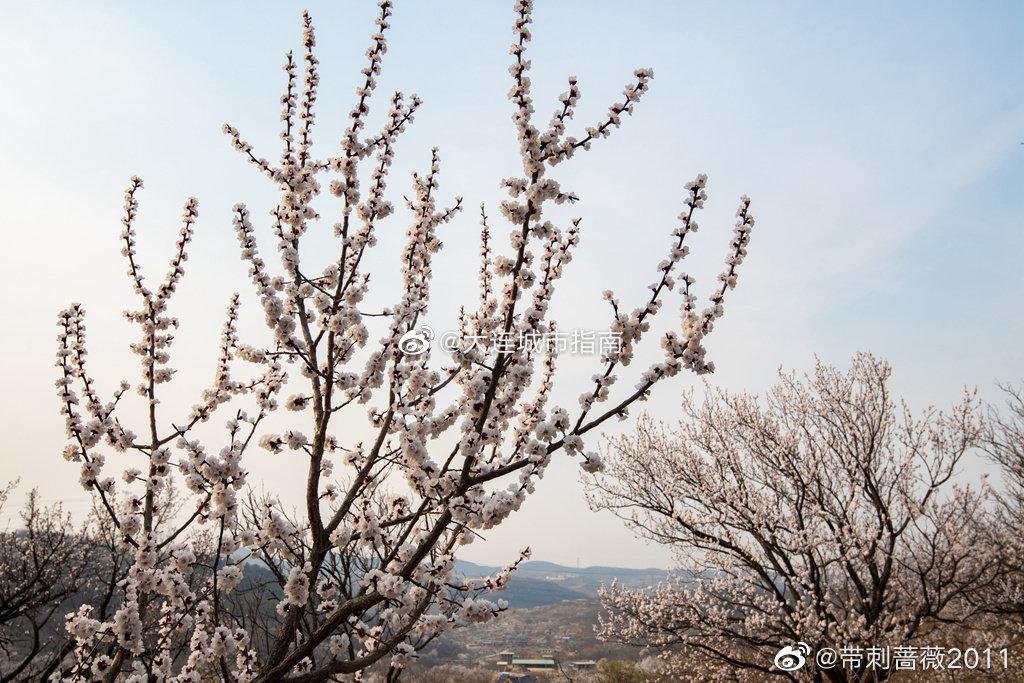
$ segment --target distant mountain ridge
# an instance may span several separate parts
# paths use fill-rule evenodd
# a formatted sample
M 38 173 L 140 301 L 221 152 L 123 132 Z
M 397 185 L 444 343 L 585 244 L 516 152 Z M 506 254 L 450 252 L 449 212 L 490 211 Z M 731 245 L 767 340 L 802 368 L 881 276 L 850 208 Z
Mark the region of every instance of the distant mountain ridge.
M 597 596 L 599 587 L 614 580 L 627 587 L 641 588 L 653 585 L 665 579 L 673 573 L 665 569 L 647 568 L 639 569 L 603 566 L 571 567 L 545 561 L 535 560 L 522 563 L 510 582 L 509 587 L 499 596 L 508 601 L 513 608 L 522 608 L 552 604 L 566 600 L 591 599 Z M 456 573 L 468 578 L 484 576 L 500 571 L 501 567 L 484 565 L 458 559 L 455 569 Z
M 616 580 L 623 586 L 631 588 L 645 588 L 664 580 L 673 573 L 664 569 L 648 568 L 641 569 L 597 566 L 575 568 L 545 561 L 523 561 L 505 590 L 487 594 L 491 600 L 502 599 L 507 600 L 511 607 L 521 609 L 551 605 L 567 601 L 582 600 L 592 600 L 597 597 L 599 588 Z M 279 598 L 280 592 L 267 566 L 261 560 L 249 560 L 244 564 L 246 583 L 256 582 L 267 585 L 267 590 Z M 497 566 L 483 565 L 463 560 L 456 560 L 455 574 L 467 578 L 475 578 L 494 574 L 502 569 Z

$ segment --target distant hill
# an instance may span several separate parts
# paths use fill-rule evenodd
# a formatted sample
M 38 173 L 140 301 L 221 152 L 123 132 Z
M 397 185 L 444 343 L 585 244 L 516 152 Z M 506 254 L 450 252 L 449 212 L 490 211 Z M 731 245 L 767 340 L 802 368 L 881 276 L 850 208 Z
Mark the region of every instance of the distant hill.
M 509 601 L 510 605 L 518 608 L 553 604 L 561 601 L 596 597 L 601 584 L 610 584 L 614 578 L 624 586 L 638 588 L 649 586 L 664 580 L 671 573 L 665 570 L 652 568 L 638 569 L 600 566 L 582 567 L 570 567 L 544 561 L 528 561 L 521 564 L 502 597 Z M 483 565 L 458 559 L 455 572 L 469 578 L 484 576 L 500 571 L 500 567 Z
M 671 573 L 665 570 L 652 568 L 639 569 L 598 566 L 576 568 L 545 561 L 528 561 L 522 563 L 505 590 L 486 596 L 495 600 L 500 598 L 508 601 L 511 607 L 521 609 L 551 605 L 567 601 L 597 598 L 599 587 L 616 579 L 623 586 L 633 588 L 644 588 L 664 580 Z M 245 564 L 245 585 L 253 583 L 267 584 L 271 592 L 279 599 L 280 589 L 274 585 L 273 577 L 263 563 L 254 559 Z M 490 575 L 500 571 L 501 567 L 478 564 L 457 559 L 455 573 L 466 578 L 473 578 Z
M 523 577 L 514 577 L 504 591 L 486 596 L 492 599 L 500 598 L 508 601 L 510 606 L 514 608 L 529 608 L 554 604 L 566 601 L 588 599 L 588 595 L 553 582 Z

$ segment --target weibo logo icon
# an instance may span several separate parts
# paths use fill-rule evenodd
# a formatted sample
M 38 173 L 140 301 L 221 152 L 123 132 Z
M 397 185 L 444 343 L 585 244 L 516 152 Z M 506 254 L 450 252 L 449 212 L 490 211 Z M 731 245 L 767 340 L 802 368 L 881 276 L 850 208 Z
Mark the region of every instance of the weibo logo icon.
M 783 647 L 776 655 L 774 659 L 774 663 L 777 668 L 783 671 L 796 671 L 803 667 L 806 663 L 806 658 L 810 653 L 810 646 L 801 641 L 796 644 Z

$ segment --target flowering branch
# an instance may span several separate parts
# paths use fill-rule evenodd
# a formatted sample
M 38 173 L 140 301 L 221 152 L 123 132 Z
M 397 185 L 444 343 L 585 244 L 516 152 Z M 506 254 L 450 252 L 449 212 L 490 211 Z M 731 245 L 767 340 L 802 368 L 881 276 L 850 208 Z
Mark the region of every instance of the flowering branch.
M 473 345 L 469 335 L 532 335 L 557 329 L 548 312 L 557 286 L 580 241 L 582 219 L 559 226 L 544 212 L 578 198 L 546 173 L 619 125 L 649 87 L 652 71 L 639 69 L 624 98 L 581 141 L 565 134 L 581 91 L 572 77 L 546 132 L 533 127 L 528 59 L 532 3 L 516 1 L 511 99 L 523 174 L 500 181 L 509 196 L 500 209 L 513 228 L 506 248 L 496 245 L 486 211 L 482 206 L 478 305 L 460 315 L 460 339 L 448 365 L 438 368 L 429 348 L 414 352 L 402 343 L 428 316 L 435 255 L 441 250 L 443 230 L 463 209 L 460 196 L 446 202 L 440 194 L 441 156 L 434 148 L 426 171 L 412 174 L 405 245 L 398 261 L 401 290 L 396 300 L 369 306 L 370 280 L 363 258 L 377 243 L 375 227 L 397 211 L 385 197 L 396 144 L 421 104 L 419 98 L 394 92 L 380 133 L 363 134 L 386 49 L 393 3 L 381 0 L 363 77 L 336 157 L 316 158 L 312 136 L 320 78 L 312 20 L 303 14 L 302 88 L 295 55 L 286 56 L 281 161 L 276 165 L 257 155 L 234 126 L 223 126 L 232 144 L 273 183 L 280 196 L 269 219 L 280 265 L 273 267 L 260 255 L 251 211 L 242 203 L 232 209 L 233 226 L 270 336 L 268 344 L 242 344 L 237 333 L 239 297 L 232 297 L 221 341 L 214 383 L 186 419 L 164 426 L 156 392 L 172 378 L 167 352 L 177 321 L 165 313 L 182 272 L 197 207 L 190 199 L 171 272 L 155 296 L 145 289 L 137 264 L 133 229 L 140 181 L 134 181 L 126 196 L 125 251 L 142 309 L 128 315 L 144 332 L 132 349 L 144 359 L 141 393 L 148 402 L 147 439 L 136 438 L 113 417 L 115 404 L 102 406 L 84 369 L 84 327 L 79 306 L 62 313 L 60 389 L 72 444 L 67 457 L 83 463 L 83 483 L 97 496 L 136 554 L 119 618 L 99 622 L 84 612 L 69 625 L 79 642 L 71 678 L 96 674 L 112 680 L 129 670 L 190 679 L 321 681 L 359 673 L 382 659 L 396 672 L 413 660 L 417 649 L 447 629 L 492 618 L 508 607 L 486 595 L 503 588 L 526 553 L 493 577 L 466 583 L 453 575 L 456 550 L 518 510 L 558 450 L 580 456 L 585 471 L 601 470 L 601 457 L 584 450 L 583 437 L 613 415 L 621 417 L 658 382 L 685 369 L 700 374 L 714 370 L 703 347 L 746 253 L 753 221 L 744 198 L 721 286 L 702 315 L 693 312 L 692 279 L 686 274 L 681 329 L 663 333 L 664 359 L 643 373 L 635 389 L 595 416 L 591 409 L 609 398 L 609 387 L 675 286 L 676 266 L 688 253 L 683 243 L 706 197 L 704 176 L 686 186 L 685 211 L 647 303 L 627 316 L 613 297 L 613 331 L 623 334 L 625 350 L 607 355 L 579 414 L 548 405 L 556 373 L 556 352 Z M 242 459 L 253 441 L 274 456 L 300 458 L 306 470 L 302 512 L 288 516 L 274 495 L 237 500 L 247 478 Z M 324 183 L 341 204 L 333 223 L 338 250 L 328 254 L 302 249 L 304 235 L 325 218 L 313 207 Z M 228 422 L 228 445 L 213 457 L 193 434 L 193 429 L 236 398 L 255 402 L 254 414 L 238 409 Z M 145 457 L 144 468 L 124 477 L 132 493 L 99 476 L 105 461 L 96 448 L 101 439 Z M 175 470 L 194 500 L 194 508 L 163 526 L 153 516 Z M 287 383 L 292 393 L 281 401 L 292 425 L 278 434 L 258 429 Z M 258 560 L 275 592 L 251 590 L 244 578 Z M 236 362 L 252 363 L 263 372 L 250 380 L 232 379 Z M 83 383 L 91 420 L 80 417 L 72 384 Z M 360 439 L 355 411 L 367 411 L 368 431 Z M 199 526 L 205 528 L 206 545 L 195 546 Z M 359 185 L 363 168 L 368 168 L 369 185 Z M 284 366 L 296 370 L 290 384 Z

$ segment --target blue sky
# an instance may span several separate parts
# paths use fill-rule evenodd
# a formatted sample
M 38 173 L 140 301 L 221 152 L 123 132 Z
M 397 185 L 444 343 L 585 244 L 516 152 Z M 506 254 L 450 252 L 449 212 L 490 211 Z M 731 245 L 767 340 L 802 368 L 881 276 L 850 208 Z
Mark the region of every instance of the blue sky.
M 758 223 L 741 281 L 708 348 L 719 369 L 713 381 L 758 392 L 770 384 L 779 365 L 806 370 L 816 354 L 840 365 L 856 350 L 872 350 L 894 362 L 896 387 L 916 406 L 950 404 L 966 384 L 993 398 L 993 381 L 1022 378 L 1021 190 L 1024 171 L 1024 5 L 1018 3 L 824 3 L 554 2 L 538 2 L 532 54 L 536 108 L 546 120 L 567 75 L 578 75 L 583 95 L 576 126 L 596 121 L 639 65 L 656 69 L 651 92 L 618 132 L 553 175 L 582 199 L 569 213 L 584 217 L 582 244 L 554 307 L 563 328 L 599 328 L 608 322 L 599 292 L 610 287 L 627 303 L 638 301 L 665 251 L 686 180 L 708 172 L 710 199 L 689 265 L 703 294 L 718 271 L 739 194 L 751 194 Z M 240 288 L 254 310 L 230 225 L 229 208 L 243 200 L 261 217 L 273 199 L 268 186 L 229 146 L 219 127 L 228 120 L 267 157 L 276 154 L 282 54 L 300 43 L 300 3 L 11 3 L 0 8 L 0 197 L 4 205 L 1 301 L 7 333 L 0 337 L 0 366 L 7 390 L 0 397 L 5 443 L 0 480 L 17 478 L 80 511 L 87 504 L 73 467 L 59 459 L 63 428 L 51 386 L 55 312 L 74 299 L 89 310 L 93 366 L 109 387 L 135 372 L 119 312 L 131 302 L 117 240 L 121 193 L 132 173 L 145 177 L 139 230 L 144 269 L 163 272 L 184 197 L 199 196 L 201 222 L 176 310 L 182 319 L 176 394 L 187 407 L 213 371 L 213 344 L 230 291 Z M 398 2 L 380 92 L 417 92 L 425 102 L 414 126 L 400 143 L 391 198 L 405 190 L 408 170 L 426 165 L 432 144 L 442 149 L 442 193 L 496 209 L 497 181 L 517 170 L 507 71 L 511 2 Z M 467 559 L 499 563 L 527 544 L 540 559 L 583 564 L 668 565 L 665 551 L 635 542 L 616 520 L 586 511 L 574 462 L 556 462 L 522 512 L 466 552 Z M 322 66 L 318 151 L 332 154 L 352 96 L 375 9 L 370 2 L 312 2 Z M 429 323 L 450 326 L 475 266 L 476 231 L 472 210 L 447 228 Z M 256 453 L 251 464 L 254 480 L 272 478 L 287 496 L 300 489 L 301 463 Z M 700 382 L 686 376 L 654 393 L 648 410 L 671 418 L 681 391 Z M 404 227 L 399 219 L 384 231 L 374 261 L 384 273 L 397 256 Z M 577 358 L 558 388 L 568 405 L 594 368 Z M 663 313 L 662 325 L 673 325 L 674 299 Z M 378 293 L 385 298 L 395 287 L 380 277 Z

